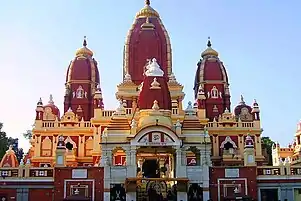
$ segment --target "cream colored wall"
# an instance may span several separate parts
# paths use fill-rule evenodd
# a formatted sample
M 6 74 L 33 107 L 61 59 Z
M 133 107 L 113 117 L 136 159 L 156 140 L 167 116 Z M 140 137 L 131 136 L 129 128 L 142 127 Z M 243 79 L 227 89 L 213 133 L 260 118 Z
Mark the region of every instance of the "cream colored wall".
M 294 189 L 294 201 L 301 201 L 301 194 L 299 194 L 299 190 L 298 189 Z

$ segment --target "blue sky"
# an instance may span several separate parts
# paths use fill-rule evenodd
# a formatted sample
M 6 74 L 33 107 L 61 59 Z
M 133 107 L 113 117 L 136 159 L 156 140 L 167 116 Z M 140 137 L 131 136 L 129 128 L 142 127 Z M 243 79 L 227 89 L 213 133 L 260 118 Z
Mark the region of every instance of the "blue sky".
M 207 36 L 211 37 L 213 46 L 220 54 L 220 58 L 225 64 L 229 75 L 232 99 L 232 108 L 239 102 L 240 94 L 244 95 L 246 101 L 251 104 L 255 97 L 261 108 L 262 125 L 264 130 L 263 135 L 269 136 L 285 145 L 292 141 L 296 129 L 296 125 L 301 117 L 301 109 L 300 105 L 301 95 L 298 81 L 301 74 L 300 55 L 301 37 L 300 12 L 301 2 L 296 0 L 289 3 L 282 1 L 269 0 L 261 1 L 242 1 L 236 0 L 228 1 L 214 0 L 208 1 L 192 0 L 188 1 L 162 0 L 152 0 L 151 4 L 159 13 L 170 35 L 173 52 L 173 70 L 177 78 L 185 87 L 186 98 L 185 103 L 193 99 L 193 81 L 197 63 L 203 50 L 206 46 Z M 122 70 L 123 46 L 127 32 L 133 22 L 135 14 L 145 5 L 143 0 L 112 1 L 98 0 L 83 1 L 79 0 L 25 1 L 2 1 L 0 9 L 1 38 L 0 61 L 1 79 L 0 122 L 4 122 L 4 129 L 10 136 L 22 138 L 21 132 L 31 128 L 34 121 L 36 103 L 41 96 L 45 104 L 48 100 L 49 94 L 53 94 L 56 104 L 62 108 L 66 70 L 70 61 L 74 56 L 76 49 L 81 47 L 84 34 L 88 39 L 88 47 L 94 51 L 96 59 L 99 63 L 101 82 L 106 109 L 114 109 L 117 105 L 115 98 L 116 85 L 122 80 Z M 28 148 L 26 141 L 21 139 L 22 146 Z

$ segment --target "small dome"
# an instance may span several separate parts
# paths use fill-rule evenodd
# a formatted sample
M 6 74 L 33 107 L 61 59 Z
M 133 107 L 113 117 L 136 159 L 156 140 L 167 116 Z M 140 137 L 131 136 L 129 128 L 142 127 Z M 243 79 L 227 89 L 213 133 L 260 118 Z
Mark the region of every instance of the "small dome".
M 92 57 L 93 56 L 93 52 L 89 49 L 87 48 L 87 44 L 86 37 L 84 37 L 83 46 L 84 47 L 80 48 L 76 51 L 76 55 L 77 57 L 82 56 L 88 56 Z
M 11 145 L 8 150 L 7 150 L 0 163 L 0 164 L 1 169 L 3 167 L 9 167 L 14 168 L 19 166 L 19 164 L 17 158 L 13 149 L 12 150 L 12 145 Z
M 51 94 L 49 98 L 48 104 L 44 106 L 44 111 L 47 112 L 48 112 L 49 109 L 49 113 L 50 112 L 54 115 L 56 115 L 59 119 L 60 115 L 60 111 L 56 105 L 54 104 L 53 97 Z
M 214 56 L 218 57 L 218 52 L 211 47 L 212 45 L 209 37 L 208 39 L 207 48 L 206 50 L 202 52 L 201 56 L 204 58 L 206 56 Z
M 146 0 L 145 2 L 145 6 L 136 14 L 136 18 L 142 18 L 151 17 L 155 17 L 159 18 L 160 17 L 157 11 L 153 9 L 150 5 L 150 0 Z
M 248 111 L 250 114 L 252 110 L 251 106 L 247 105 L 244 100 L 244 98 L 241 94 L 241 99 L 240 103 L 236 106 L 234 110 L 234 114 L 237 116 L 241 114 L 241 112 L 247 109 L 247 111 L 244 112 L 247 112 Z

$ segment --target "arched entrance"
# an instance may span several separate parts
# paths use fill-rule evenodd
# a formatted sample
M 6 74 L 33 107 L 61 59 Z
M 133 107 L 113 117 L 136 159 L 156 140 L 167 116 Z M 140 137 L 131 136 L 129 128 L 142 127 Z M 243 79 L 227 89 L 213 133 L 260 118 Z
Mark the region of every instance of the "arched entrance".
M 135 146 L 137 149 L 136 153 L 137 165 L 137 177 L 142 179 L 142 181 L 137 183 L 137 189 L 136 193 L 137 197 L 137 201 L 148 200 L 160 200 L 170 198 L 176 196 L 175 185 L 176 181 L 168 180 L 168 178 L 174 178 L 175 174 L 176 162 L 176 149 L 181 146 L 181 141 L 175 133 L 171 130 L 165 127 L 161 126 L 152 126 L 142 129 L 131 141 L 131 146 Z

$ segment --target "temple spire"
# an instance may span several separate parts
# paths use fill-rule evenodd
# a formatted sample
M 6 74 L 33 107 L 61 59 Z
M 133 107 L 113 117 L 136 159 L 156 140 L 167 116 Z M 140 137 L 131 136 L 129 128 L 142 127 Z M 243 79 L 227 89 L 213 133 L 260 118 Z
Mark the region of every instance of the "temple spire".
M 150 5 L 150 0 L 145 0 L 145 5 L 149 5 L 148 6 Z
M 84 36 L 83 46 L 86 47 L 87 45 L 86 36 Z
M 212 46 L 211 41 L 209 36 L 208 38 L 207 47 L 211 47 Z

